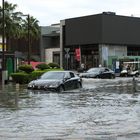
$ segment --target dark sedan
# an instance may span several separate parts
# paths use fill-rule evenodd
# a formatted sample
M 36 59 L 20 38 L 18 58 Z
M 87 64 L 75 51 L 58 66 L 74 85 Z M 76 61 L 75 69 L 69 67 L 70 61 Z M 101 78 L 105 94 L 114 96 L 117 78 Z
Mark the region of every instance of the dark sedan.
M 94 68 L 90 68 L 87 72 L 79 74 L 80 77 L 83 78 L 100 78 L 107 79 L 111 79 L 115 78 L 115 74 L 114 71 L 111 70 L 111 69 L 104 67 L 96 67 Z
M 31 81 L 28 85 L 28 89 L 46 90 L 53 91 L 61 92 L 67 90 L 78 88 L 82 87 L 82 82 L 80 77 L 73 72 L 71 71 L 51 71 L 44 73 L 39 79 Z

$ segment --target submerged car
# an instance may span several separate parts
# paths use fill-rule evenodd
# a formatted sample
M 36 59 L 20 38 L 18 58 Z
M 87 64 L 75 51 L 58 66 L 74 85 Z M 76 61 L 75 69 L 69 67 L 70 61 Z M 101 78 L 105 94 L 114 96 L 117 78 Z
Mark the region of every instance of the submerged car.
M 81 73 L 78 75 L 82 78 L 100 78 L 107 79 L 111 79 L 115 78 L 115 74 L 114 71 L 111 70 L 111 69 L 104 67 L 93 67 L 95 68 L 90 68 L 87 72 L 83 73 Z
M 73 72 L 71 71 L 50 71 L 45 73 L 44 73 L 39 79 L 31 81 L 28 85 L 28 89 L 30 89 L 44 90 L 60 92 L 67 90 L 79 88 L 83 87 L 82 86 L 82 82 L 80 77 Z

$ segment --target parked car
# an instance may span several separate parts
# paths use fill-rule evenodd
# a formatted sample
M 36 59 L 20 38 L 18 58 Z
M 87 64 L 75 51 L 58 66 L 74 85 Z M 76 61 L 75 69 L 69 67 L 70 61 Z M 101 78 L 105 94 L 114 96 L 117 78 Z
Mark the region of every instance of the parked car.
M 61 92 L 67 90 L 78 88 L 81 88 L 82 86 L 82 82 L 80 77 L 73 72 L 71 71 L 51 71 L 44 73 L 39 79 L 31 81 L 28 85 L 28 89 L 47 90 Z
M 82 78 L 104 78 L 111 79 L 115 78 L 115 74 L 114 71 L 111 70 L 111 69 L 104 67 L 93 67 L 95 68 L 90 68 L 87 72 L 83 73 L 81 73 L 78 75 Z

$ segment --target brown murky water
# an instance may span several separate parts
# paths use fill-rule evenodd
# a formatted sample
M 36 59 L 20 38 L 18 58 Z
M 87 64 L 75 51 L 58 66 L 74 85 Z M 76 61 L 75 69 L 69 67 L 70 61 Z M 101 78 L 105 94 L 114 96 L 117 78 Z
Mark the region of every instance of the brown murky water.
M 83 88 L 79 90 L 69 91 L 61 93 L 48 93 L 44 91 L 28 91 L 25 86 L 13 85 L 11 84 L 7 85 L 3 91 L 1 89 L 0 102 L 0 140 L 10 140 L 8 139 L 16 140 L 48 140 L 52 139 L 67 140 L 90 140 L 94 139 L 101 140 L 139 140 L 140 136 L 140 94 L 139 90 L 133 94 L 131 85 L 128 85 L 132 82 L 127 79 L 123 79 L 123 81 L 119 79 L 111 80 L 103 80 L 99 79 L 95 80 L 83 79 Z

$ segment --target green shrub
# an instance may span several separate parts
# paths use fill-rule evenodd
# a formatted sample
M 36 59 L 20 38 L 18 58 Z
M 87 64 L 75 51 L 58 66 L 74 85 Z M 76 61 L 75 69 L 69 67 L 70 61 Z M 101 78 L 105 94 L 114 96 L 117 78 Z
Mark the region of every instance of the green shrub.
M 31 80 L 29 74 L 30 76 L 30 74 L 22 72 L 17 72 L 19 73 L 12 73 L 11 76 L 14 82 L 21 84 L 26 84 L 27 83 Z
M 30 75 L 32 80 L 38 79 L 42 74 L 46 72 L 47 71 L 36 70 L 32 72 L 31 75 Z
M 49 67 L 50 66 L 45 63 L 41 63 L 37 65 L 36 68 L 40 69 L 38 70 L 43 70 L 51 68 Z
M 26 65 L 21 65 L 17 68 L 21 71 L 23 71 L 27 73 L 30 73 L 35 70 L 33 68 L 31 65 L 24 64 Z
M 52 68 L 60 68 L 59 64 L 55 63 L 49 63 L 48 65 Z
M 44 73 L 50 71 L 54 71 L 58 70 L 56 71 L 62 70 L 64 69 L 47 69 L 45 70 L 36 70 L 30 73 L 21 72 L 13 73 L 12 72 L 11 76 L 14 82 L 21 84 L 26 84 L 33 80 L 37 79 Z

